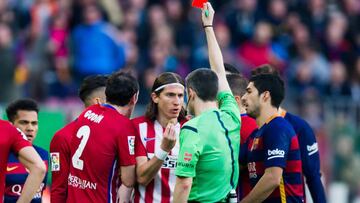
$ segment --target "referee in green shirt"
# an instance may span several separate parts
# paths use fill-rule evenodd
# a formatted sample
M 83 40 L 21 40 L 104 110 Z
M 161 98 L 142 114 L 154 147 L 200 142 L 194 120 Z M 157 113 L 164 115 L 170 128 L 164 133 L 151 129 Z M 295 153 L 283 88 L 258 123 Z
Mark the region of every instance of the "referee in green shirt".
M 187 76 L 186 81 L 188 100 L 188 110 L 195 117 L 183 125 L 180 134 L 180 149 L 178 157 L 176 172 L 177 177 L 174 194 L 174 202 L 224 202 L 228 201 L 230 192 L 234 194 L 236 199 L 235 189 L 237 185 L 239 173 L 238 161 L 240 142 L 240 113 L 235 99 L 232 94 L 226 78 L 225 70 L 222 55 L 215 36 L 212 26 L 214 11 L 210 3 L 206 3 L 202 12 L 202 19 L 207 39 L 210 65 L 212 70 L 208 69 L 198 69 L 192 72 Z M 206 9 L 209 15 L 204 14 Z

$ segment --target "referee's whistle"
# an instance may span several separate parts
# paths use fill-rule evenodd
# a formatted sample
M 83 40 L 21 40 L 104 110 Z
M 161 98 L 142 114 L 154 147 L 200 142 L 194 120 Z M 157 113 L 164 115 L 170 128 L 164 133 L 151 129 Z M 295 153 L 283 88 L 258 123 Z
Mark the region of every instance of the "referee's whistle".
M 205 16 L 208 17 L 209 15 L 209 11 L 207 10 L 205 10 Z

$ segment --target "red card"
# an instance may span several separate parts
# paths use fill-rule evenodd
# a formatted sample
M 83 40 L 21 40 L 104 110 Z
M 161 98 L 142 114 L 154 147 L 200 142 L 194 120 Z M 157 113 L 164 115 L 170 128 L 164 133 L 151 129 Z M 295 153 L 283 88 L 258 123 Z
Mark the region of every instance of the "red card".
M 203 4 L 209 1 L 207 0 L 193 0 L 192 2 L 192 6 L 197 8 L 201 8 L 199 9 L 203 8 Z

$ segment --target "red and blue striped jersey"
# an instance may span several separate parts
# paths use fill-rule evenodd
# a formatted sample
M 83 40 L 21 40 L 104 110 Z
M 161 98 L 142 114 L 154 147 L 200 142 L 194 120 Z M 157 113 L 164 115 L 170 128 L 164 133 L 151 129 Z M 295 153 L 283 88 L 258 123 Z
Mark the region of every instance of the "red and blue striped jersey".
M 23 187 L 28 176 L 28 173 L 26 169 L 19 161 L 14 153 L 11 153 L 9 156 L 7 165 L 6 180 L 4 199 L 4 203 L 16 203 L 21 194 Z M 47 174 L 41 184 L 39 189 L 33 198 L 31 203 L 42 203 L 42 194 L 45 189 L 47 180 Z M 33 146 L 44 162 L 48 169 L 48 158 L 49 160 L 48 152 L 44 149 L 43 149 L 34 145 Z
M 253 188 L 264 174 L 266 168 L 275 167 L 279 167 L 283 168 L 283 177 L 282 175 L 280 186 L 273 191 L 273 193 L 263 202 L 282 202 L 280 203 L 286 202 L 290 203 L 297 202 L 304 202 L 303 192 L 302 169 L 300 151 L 297 137 L 293 128 L 284 118 L 278 116 L 272 118 L 270 121 L 266 122 L 263 126 L 252 133 L 247 141 L 247 150 L 246 157 L 250 182 Z
M 323 185 L 321 181 L 320 164 L 320 158 L 318 148 L 318 144 L 314 133 L 311 127 L 306 121 L 301 118 L 286 111 L 282 111 L 282 115 L 280 115 L 286 119 L 293 127 L 297 135 L 299 143 L 299 147 L 301 152 L 302 168 L 304 177 L 305 176 L 306 180 L 313 202 L 318 203 L 326 203 L 326 197 Z

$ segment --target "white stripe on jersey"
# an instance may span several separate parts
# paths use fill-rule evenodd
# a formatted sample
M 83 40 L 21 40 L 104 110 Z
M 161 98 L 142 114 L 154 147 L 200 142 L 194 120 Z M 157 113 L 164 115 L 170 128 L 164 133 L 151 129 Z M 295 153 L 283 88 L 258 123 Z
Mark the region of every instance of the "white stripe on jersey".
M 155 151 L 156 151 L 160 148 L 162 137 L 163 139 L 163 128 L 159 122 L 155 120 L 154 124 L 155 136 L 154 153 L 152 153 L 148 152 L 147 155 L 150 160 L 154 155 Z M 154 184 L 153 201 L 154 203 L 161 202 L 162 185 L 161 178 L 161 168 L 154 179 Z M 146 143 L 147 141 L 151 142 L 151 140 L 147 140 L 148 132 L 149 128 L 148 127 L 148 123 L 144 122 L 139 124 L 139 128 L 141 140 L 144 146 L 146 147 Z M 180 126 L 181 128 L 180 123 L 175 124 L 176 138 L 177 140 L 175 146 L 171 151 L 171 156 L 175 157 L 177 159 L 179 151 L 180 145 L 179 140 Z M 170 190 L 170 202 L 172 202 L 172 198 L 174 190 L 176 179 L 175 172 L 175 168 L 171 169 L 170 170 L 170 175 L 168 181 L 169 186 Z M 140 203 L 145 202 L 146 189 L 147 188 L 140 185 L 139 184 L 138 188 L 140 195 Z
M 147 188 L 139 185 L 138 187 L 140 195 L 139 202 L 141 203 L 145 203 L 145 194 L 146 190 L 145 189 Z
M 117 160 L 115 160 L 113 164 L 112 169 L 110 183 L 109 182 L 110 186 L 109 190 L 110 198 L 108 201 L 108 202 L 113 203 L 112 187 L 113 186 L 112 182 L 114 181 L 114 177 L 117 163 Z
M 141 141 L 144 147 L 146 147 L 146 142 L 145 138 L 147 137 L 148 125 L 145 121 L 144 123 L 140 123 L 139 126 L 140 135 Z
M 154 189 L 153 198 L 153 202 L 161 202 L 161 196 L 162 192 L 161 188 L 162 184 L 161 179 L 161 168 L 155 177 L 154 182 Z M 154 153 L 159 150 L 163 136 L 163 129 L 159 122 L 156 120 L 154 125 L 155 135 L 155 146 Z

